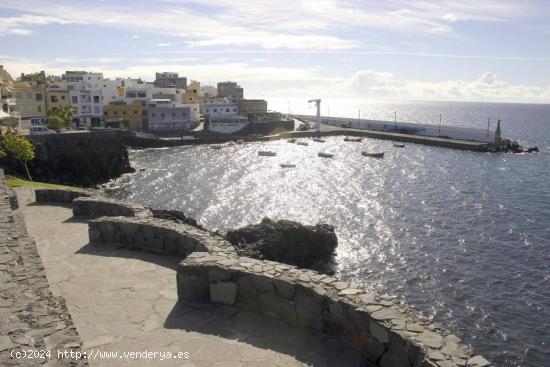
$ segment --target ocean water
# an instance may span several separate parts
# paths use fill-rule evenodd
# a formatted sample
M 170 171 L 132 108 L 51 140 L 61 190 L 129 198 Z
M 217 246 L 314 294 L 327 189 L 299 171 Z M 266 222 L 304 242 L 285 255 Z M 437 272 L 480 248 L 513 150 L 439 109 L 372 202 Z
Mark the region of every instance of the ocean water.
M 503 135 L 540 148 L 539 154 L 506 154 L 478 153 L 411 144 L 402 149 L 394 148 L 391 142 L 365 139 L 360 143 L 344 142 L 342 137 L 327 138 L 326 143 L 309 142 L 309 146 L 300 146 L 282 141 L 223 146 L 223 150 L 212 150 L 207 146 L 131 151 L 131 161 L 137 172 L 123 176 L 105 190 L 110 195 L 154 207 L 182 210 L 209 228 L 224 230 L 258 222 L 265 216 L 295 220 L 309 224 L 324 222 L 334 225 L 339 238 L 337 257 L 339 275 L 381 292 L 396 296 L 434 322 L 440 323 L 498 366 L 550 366 L 550 105 L 409 102 L 362 105 L 362 117 L 391 120 L 397 110 L 401 120 L 421 122 L 437 121 L 442 113 L 445 124 L 486 127 L 488 117 L 502 120 Z M 386 152 L 384 160 L 362 157 L 361 150 Z M 277 157 L 258 157 L 257 150 L 276 150 Z M 319 151 L 335 154 L 333 159 L 318 158 Z M 283 169 L 279 163 L 294 162 L 298 167 Z

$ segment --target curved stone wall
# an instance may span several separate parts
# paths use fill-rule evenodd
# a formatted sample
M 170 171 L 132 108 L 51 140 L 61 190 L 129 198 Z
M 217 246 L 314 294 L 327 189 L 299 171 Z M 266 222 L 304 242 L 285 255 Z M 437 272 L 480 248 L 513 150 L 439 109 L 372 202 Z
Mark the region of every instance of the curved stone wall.
M 90 195 L 73 198 L 74 214 L 94 216 L 106 215 L 89 221 L 89 233 L 90 243 L 124 247 L 184 258 L 177 270 L 178 298 L 183 301 L 201 301 L 226 304 L 244 310 L 282 319 L 294 325 L 320 332 L 338 339 L 361 353 L 367 366 L 396 367 L 429 366 L 449 367 L 456 366 L 484 367 L 491 365 L 481 356 L 472 357 L 471 352 L 457 337 L 425 323 L 411 312 L 393 302 L 391 297 L 370 293 L 356 284 L 345 282 L 334 277 L 280 263 L 237 256 L 234 247 L 226 240 L 209 232 L 193 226 L 168 220 L 154 218 L 149 210 L 137 205 Z M 76 193 L 48 193 L 56 201 L 68 202 Z
M 68 203 L 72 203 L 75 198 L 82 197 L 90 197 L 94 195 L 92 192 L 85 190 L 58 189 L 57 189 L 35 188 L 35 194 L 36 202 L 47 202 Z
M 112 216 L 119 216 L 138 217 L 142 218 L 151 217 L 152 215 L 151 211 L 140 205 L 129 203 L 122 201 L 96 196 L 92 196 L 88 197 L 78 197 L 73 200 L 73 213 L 75 216 L 82 215 L 91 217 Z
M 89 237 L 91 243 L 113 244 L 117 247 L 123 246 L 155 253 L 180 256 L 184 257 L 196 251 L 200 251 L 223 257 L 235 257 L 235 251 L 232 245 L 221 237 L 212 234 L 208 232 L 189 225 L 167 220 L 151 218 L 125 217 L 102 217 L 89 221 Z
M 214 257 L 206 253 L 194 252 L 179 264 L 177 278 L 179 299 L 220 303 L 282 319 L 294 325 L 320 332 L 336 338 L 363 354 L 366 365 L 385 367 L 438 366 L 486 366 L 490 364 L 479 356 L 471 358 L 471 351 L 454 335 L 443 336 L 434 326 L 427 325 L 392 302 L 391 298 L 367 292 L 356 284 L 345 282 L 333 277 L 279 263 L 245 258 L 226 258 Z

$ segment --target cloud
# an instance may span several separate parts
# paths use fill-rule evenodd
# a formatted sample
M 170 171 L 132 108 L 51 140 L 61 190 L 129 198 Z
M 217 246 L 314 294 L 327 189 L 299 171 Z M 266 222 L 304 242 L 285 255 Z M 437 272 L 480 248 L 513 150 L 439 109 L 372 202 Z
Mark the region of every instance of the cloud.
M 2 20 L 0 24 L 0 34 L 9 32 L 12 28 L 28 29 L 20 25 L 41 25 L 53 23 L 65 24 L 69 22 L 97 26 L 115 27 L 131 31 L 147 32 L 182 38 L 195 48 L 229 47 L 233 48 L 254 47 L 270 49 L 337 50 L 352 49 L 365 46 L 360 35 L 371 30 L 381 30 L 406 34 L 451 35 L 455 32 L 454 24 L 461 21 L 482 21 L 486 22 L 513 21 L 529 23 L 529 19 L 550 14 L 550 10 L 538 1 L 521 2 L 510 0 L 465 0 L 461 1 L 447 0 L 428 2 L 421 0 L 396 0 L 385 2 L 370 0 L 360 2 L 349 0 L 282 0 L 271 2 L 260 0 L 248 0 L 245 6 L 237 0 L 169 1 L 138 3 L 130 7 L 114 2 L 78 2 L 63 0 L 44 6 L 39 0 L 3 0 L 1 7 L 31 13 L 10 21 Z
M 28 29 L 29 26 L 41 26 L 51 24 L 66 24 L 71 23 L 71 21 L 51 16 L 42 16 L 27 14 L 26 15 L 11 17 L 0 17 L 0 36 L 5 35 L 29 35 L 33 33 L 32 30 Z
M 167 42 L 163 43 L 157 43 L 156 46 L 159 47 L 168 47 L 172 45 L 171 43 Z

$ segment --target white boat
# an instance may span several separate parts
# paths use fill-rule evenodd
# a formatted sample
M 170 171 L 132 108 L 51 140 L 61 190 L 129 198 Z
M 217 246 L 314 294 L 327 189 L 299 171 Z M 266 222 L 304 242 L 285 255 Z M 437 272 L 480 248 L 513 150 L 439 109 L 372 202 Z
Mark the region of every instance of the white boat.
M 288 163 L 282 163 L 281 162 L 280 167 L 285 168 L 295 168 L 296 166 L 296 164 Z
M 222 147 L 218 145 L 214 145 L 210 147 L 210 149 L 217 150 L 223 149 L 222 148 Z
M 287 142 L 290 143 L 296 143 L 296 139 L 292 138 L 290 139 L 288 139 Z
M 276 152 L 268 151 L 258 151 L 258 155 L 261 156 L 276 156 L 277 153 Z
M 299 145 L 308 146 L 309 143 L 305 141 L 299 141 L 295 144 Z
M 362 138 L 354 138 L 346 137 L 345 136 L 344 141 L 349 142 L 361 142 L 362 140 Z
M 313 141 L 315 142 L 324 143 L 325 141 L 325 140 L 318 138 L 314 138 Z
M 404 148 L 405 146 L 405 144 L 394 144 L 393 146 L 397 148 Z

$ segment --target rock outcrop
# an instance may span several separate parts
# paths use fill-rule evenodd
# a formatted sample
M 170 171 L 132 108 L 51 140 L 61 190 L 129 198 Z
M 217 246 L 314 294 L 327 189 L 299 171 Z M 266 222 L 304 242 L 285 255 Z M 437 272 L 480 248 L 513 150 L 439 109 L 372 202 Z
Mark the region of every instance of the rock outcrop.
M 280 262 L 306 268 L 316 267 L 330 262 L 338 242 L 333 226 L 325 224 L 318 224 L 314 226 L 306 226 L 294 221 L 284 220 L 274 221 L 265 217 L 259 224 L 245 227 L 227 232 L 226 237 L 237 249 L 238 253 L 243 256 Z

